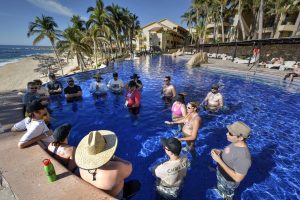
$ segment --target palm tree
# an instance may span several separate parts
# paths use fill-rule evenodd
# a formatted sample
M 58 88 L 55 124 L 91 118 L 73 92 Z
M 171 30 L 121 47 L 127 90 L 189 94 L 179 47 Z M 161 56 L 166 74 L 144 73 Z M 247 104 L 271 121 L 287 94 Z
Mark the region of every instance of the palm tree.
M 36 17 L 34 21 L 29 23 L 28 31 L 27 36 L 28 37 L 35 35 L 37 35 L 37 36 L 33 41 L 33 45 L 35 45 L 46 37 L 49 39 L 56 56 L 59 64 L 61 68 L 62 74 L 63 76 L 63 69 L 60 63 L 60 60 L 55 47 L 55 42 L 61 35 L 61 31 L 57 30 L 58 26 L 57 24 L 52 17 L 42 15 L 42 17 Z
M 58 50 L 60 53 L 65 52 L 67 52 L 67 56 L 68 60 L 71 57 L 76 56 L 78 65 L 80 68 L 82 72 L 84 66 L 85 68 L 85 64 L 83 54 L 89 56 L 92 54 L 92 50 L 88 44 L 82 42 L 83 34 L 77 29 L 72 27 L 68 27 L 63 33 L 63 36 L 64 40 L 58 41 L 57 46 Z
M 259 15 L 259 26 L 258 35 L 258 39 L 262 39 L 263 24 L 264 8 L 264 0 L 260 0 Z
M 192 28 L 193 24 L 195 21 L 193 17 L 194 15 L 194 11 L 191 7 L 181 16 L 182 20 L 181 23 L 186 22 L 189 32 L 191 35 L 191 45 L 193 41 L 193 37 Z
M 294 6 L 297 11 L 298 9 L 298 14 L 295 25 L 295 28 L 291 36 L 294 37 L 295 37 L 295 36 L 299 29 L 300 19 L 300 0 L 296 0 L 293 2 L 293 6 Z
M 130 31 L 129 33 L 130 45 L 130 51 L 133 52 L 133 48 L 132 41 L 134 36 L 137 35 L 138 35 L 138 31 L 140 28 L 140 23 L 138 19 L 138 16 L 134 14 L 130 13 L 129 17 L 130 19 L 130 23 L 129 27 Z
M 73 23 L 73 27 L 80 30 L 80 31 L 84 31 L 86 30 L 85 25 L 85 21 L 80 19 L 80 16 L 78 15 L 73 15 L 70 21 Z

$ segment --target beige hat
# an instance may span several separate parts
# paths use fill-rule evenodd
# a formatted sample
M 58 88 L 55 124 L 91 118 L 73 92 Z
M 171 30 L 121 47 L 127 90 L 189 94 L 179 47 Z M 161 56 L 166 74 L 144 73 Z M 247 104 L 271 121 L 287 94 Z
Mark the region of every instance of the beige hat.
M 106 130 L 99 130 L 97 131 L 92 131 L 81 140 L 77 148 L 76 147 L 75 157 L 75 161 L 78 167 L 82 168 L 83 169 L 95 169 L 100 167 L 107 163 L 115 153 L 117 145 L 118 142 L 117 137 L 113 132 Z
M 237 121 L 230 125 L 227 125 L 227 128 L 229 132 L 236 136 L 242 136 L 244 138 L 248 138 L 249 135 L 251 131 L 250 127 L 248 126 L 244 123 L 240 121 Z

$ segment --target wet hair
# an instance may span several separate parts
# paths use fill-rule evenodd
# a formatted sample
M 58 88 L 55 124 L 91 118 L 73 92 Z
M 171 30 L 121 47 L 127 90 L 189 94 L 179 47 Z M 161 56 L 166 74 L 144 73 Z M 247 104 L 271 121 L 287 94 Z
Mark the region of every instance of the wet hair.
M 219 89 L 219 85 L 217 84 L 213 84 L 211 88 L 217 90 Z
M 166 76 L 164 77 L 170 81 L 171 80 L 171 76 Z
M 130 88 L 135 87 L 137 86 L 135 82 L 136 81 L 130 81 L 128 84 L 129 89 Z
M 42 85 L 42 81 L 40 79 L 36 79 L 32 81 L 34 82 L 34 83 L 38 85 Z
M 113 75 L 113 77 L 118 77 L 118 73 L 116 72 L 114 72 Z
M 194 101 L 187 103 L 189 104 L 193 107 L 196 108 L 196 112 L 198 112 L 200 108 L 198 103 Z
M 185 98 L 182 94 L 178 94 L 175 98 L 175 101 L 177 101 L 183 104 L 185 104 Z

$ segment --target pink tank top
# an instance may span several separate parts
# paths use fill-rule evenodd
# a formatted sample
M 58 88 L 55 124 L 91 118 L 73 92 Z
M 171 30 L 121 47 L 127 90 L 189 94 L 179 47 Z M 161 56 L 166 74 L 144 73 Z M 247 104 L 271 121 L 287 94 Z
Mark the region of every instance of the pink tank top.
M 182 105 L 178 106 L 176 105 L 179 105 L 174 103 L 172 106 L 171 110 L 173 115 L 175 115 L 177 117 L 181 117 L 182 115 L 181 109 Z

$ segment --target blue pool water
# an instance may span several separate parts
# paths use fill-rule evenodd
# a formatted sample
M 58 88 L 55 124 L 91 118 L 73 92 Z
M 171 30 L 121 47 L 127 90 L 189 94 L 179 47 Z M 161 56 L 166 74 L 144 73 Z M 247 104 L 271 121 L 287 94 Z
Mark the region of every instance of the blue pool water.
M 91 72 L 74 75 L 75 82 L 83 88 L 83 101 L 69 104 L 64 101 L 54 100 L 51 105 L 54 128 L 65 122 L 71 123 L 73 127 L 71 131 L 70 141 L 72 145 L 77 145 L 81 139 L 92 130 L 105 129 L 114 131 L 118 136 L 119 144 L 116 154 L 117 155 L 132 162 L 134 169 L 130 179 L 139 179 L 142 184 L 141 190 L 133 199 L 155 199 L 154 183 L 155 179 L 149 170 L 154 164 L 166 158 L 159 142 L 160 137 L 172 137 L 176 131 L 177 127 L 164 124 L 165 120 L 171 120 L 171 113 L 160 97 L 160 92 L 164 76 L 171 75 L 174 84 L 179 92 L 184 91 L 188 93 L 187 102 L 193 100 L 201 102 L 213 83 L 220 83 L 221 91 L 225 97 L 225 103 L 228 109 L 224 114 L 213 116 L 209 115 L 202 110 L 200 114 L 203 121 L 196 144 L 197 157 L 193 159 L 188 155 L 191 161 L 191 165 L 184 183 L 181 199 L 191 200 L 196 199 L 217 199 L 212 189 L 216 184 L 215 172 L 211 171 L 207 166 L 215 166 L 210 155 L 210 149 L 215 148 L 224 148 L 228 143 L 226 139 L 226 125 L 238 120 L 245 121 L 252 129 L 252 134 L 248 142 L 252 157 L 252 165 L 247 176 L 236 191 L 235 199 L 298 199 L 300 195 L 300 133 L 299 129 L 300 109 L 300 94 L 297 89 L 278 84 L 272 81 L 254 81 L 250 78 L 230 75 L 225 73 L 218 73 L 199 68 L 193 69 L 184 68 L 185 59 L 174 59 L 168 56 L 144 57 L 139 60 L 115 63 L 114 70 L 119 72 L 119 76 L 123 81 L 127 81 L 132 73 L 138 73 L 144 85 L 142 93 L 142 105 L 139 118 L 137 122 L 132 118 L 124 107 L 124 97 L 109 93 L 105 98 L 95 100 L 88 91 L 93 76 Z M 112 73 L 103 74 L 106 83 L 111 79 Z M 66 85 L 66 78 L 61 81 Z

